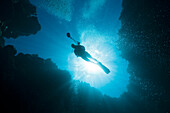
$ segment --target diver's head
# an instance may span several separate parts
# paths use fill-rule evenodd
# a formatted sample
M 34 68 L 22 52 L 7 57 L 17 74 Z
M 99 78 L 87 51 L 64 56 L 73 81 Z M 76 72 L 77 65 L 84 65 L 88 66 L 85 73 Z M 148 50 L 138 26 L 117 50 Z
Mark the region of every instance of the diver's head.
M 67 37 L 71 37 L 70 33 L 67 33 Z
M 77 47 L 73 44 L 71 44 L 71 47 L 73 48 Z

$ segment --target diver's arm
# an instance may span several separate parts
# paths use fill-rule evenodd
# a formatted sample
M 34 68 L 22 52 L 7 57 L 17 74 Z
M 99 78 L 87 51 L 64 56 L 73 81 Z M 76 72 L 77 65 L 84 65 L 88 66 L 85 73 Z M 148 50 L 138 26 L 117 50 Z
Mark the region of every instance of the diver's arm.
M 74 49 L 75 56 L 76 55 L 78 57 L 79 57 L 76 52 Z

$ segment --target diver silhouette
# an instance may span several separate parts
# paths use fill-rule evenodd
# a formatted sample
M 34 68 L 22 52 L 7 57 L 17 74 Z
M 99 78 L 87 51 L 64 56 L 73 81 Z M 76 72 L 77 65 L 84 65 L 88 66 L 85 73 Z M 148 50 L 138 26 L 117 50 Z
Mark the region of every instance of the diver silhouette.
M 100 66 L 102 70 L 107 74 L 111 73 L 110 72 L 110 70 L 100 62 L 98 61 L 94 58 L 86 51 L 84 46 L 79 44 L 81 43 L 77 41 L 71 37 L 70 33 L 67 33 L 67 37 L 73 40 L 77 45 L 73 44 L 71 44 L 71 46 L 74 50 L 75 55 L 78 57 L 80 57 L 84 60 L 88 62 L 94 63 L 95 64 L 99 66 L 99 68 Z
M 81 43 L 79 41 L 77 45 L 72 44 L 71 46 L 74 50 L 75 55 L 78 57 L 80 57 L 86 61 L 94 63 L 97 63 L 95 64 L 99 63 L 96 59 L 91 56 L 86 50 L 85 52 L 85 47 L 79 44 Z

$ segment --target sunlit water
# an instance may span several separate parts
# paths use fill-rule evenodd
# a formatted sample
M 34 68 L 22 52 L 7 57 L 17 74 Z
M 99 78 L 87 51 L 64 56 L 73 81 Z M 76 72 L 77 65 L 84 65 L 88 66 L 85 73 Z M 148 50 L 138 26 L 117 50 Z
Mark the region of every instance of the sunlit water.
M 103 35 L 94 29 L 89 29 L 88 27 L 88 30 L 86 30 L 82 31 L 80 41 L 81 39 L 81 45 L 82 45 L 86 47 L 86 51 L 88 52 L 95 58 L 99 61 L 103 63 L 106 67 L 108 67 L 111 72 L 108 74 L 104 73 L 104 72 L 99 66 L 89 62 L 84 61 L 84 60 L 79 57 L 75 56 L 74 53 L 70 54 L 69 59 L 68 57 L 69 66 L 69 70 L 71 70 L 73 74 L 75 80 L 80 80 L 80 81 L 88 83 L 93 87 L 100 89 L 103 93 L 104 94 L 114 97 L 118 97 L 124 92 L 127 90 L 126 87 L 128 83 L 129 78 L 128 80 L 129 75 L 127 72 L 127 68 L 128 62 L 121 58 L 119 53 L 115 46 L 113 41 L 112 40 L 113 37 Z

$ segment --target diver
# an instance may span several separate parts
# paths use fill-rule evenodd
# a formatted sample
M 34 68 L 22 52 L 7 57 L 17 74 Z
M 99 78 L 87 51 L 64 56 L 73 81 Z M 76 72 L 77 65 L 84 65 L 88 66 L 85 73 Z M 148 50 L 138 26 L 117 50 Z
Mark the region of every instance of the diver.
M 94 63 L 95 64 L 99 66 L 99 68 L 100 66 L 102 70 L 103 68 L 103 71 L 107 74 L 111 73 L 110 72 L 110 70 L 100 62 L 98 61 L 94 58 L 86 51 L 85 52 L 85 47 L 79 44 L 81 43 L 77 41 L 71 37 L 70 33 L 67 33 L 67 37 L 73 40 L 76 44 L 75 46 L 75 44 L 71 44 L 71 46 L 74 50 L 75 55 L 78 57 L 80 57 L 84 60 L 88 62 Z
M 94 58 L 86 51 L 85 52 L 85 47 L 79 44 L 81 43 L 79 41 L 77 45 L 72 44 L 71 46 L 74 50 L 75 55 L 78 57 L 80 57 L 86 61 L 94 63 L 98 63 L 98 61 Z

